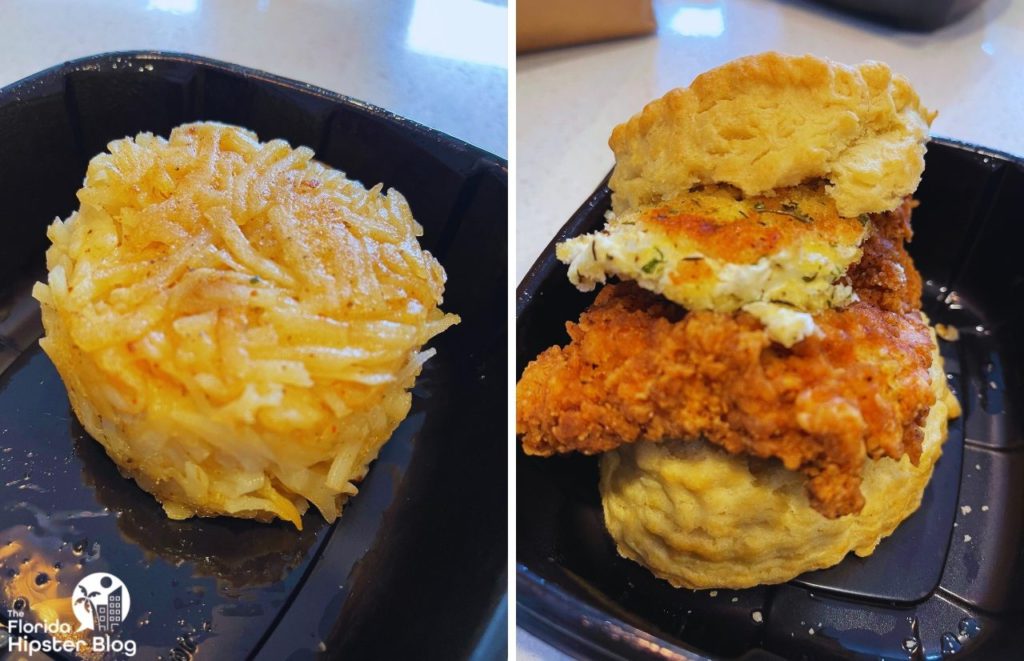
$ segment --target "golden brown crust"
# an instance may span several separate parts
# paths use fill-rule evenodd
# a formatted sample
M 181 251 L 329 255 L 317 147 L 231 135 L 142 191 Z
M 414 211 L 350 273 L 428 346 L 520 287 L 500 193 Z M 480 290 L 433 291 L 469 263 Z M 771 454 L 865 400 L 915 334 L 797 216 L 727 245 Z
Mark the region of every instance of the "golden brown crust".
M 613 130 L 609 143 L 616 156 L 616 167 L 610 182 L 615 212 L 653 203 L 698 184 L 729 183 L 749 195 L 769 193 L 772 189 L 796 185 L 813 178 L 826 178 L 841 215 L 848 217 L 893 209 L 917 187 L 924 165 L 923 158 L 928 127 L 936 114 L 924 107 L 909 83 L 880 62 L 848 66 L 810 55 L 790 56 L 769 52 L 736 60 L 697 76 L 689 88 L 679 88 L 648 104 L 641 113 Z
M 872 233 L 864 243 L 862 257 L 859 262 L 851 266 L 847 274 L 854 289 L 861 300 L 890 311 L 907 312 L 919 309 L 921 304 L 922 284 L 921 277 L 904 245 L 913 238 L 910 222 L 912 209 L 918 204 L 908 197 L 901 206 L 891 212 L 873 215 L 871 219 Z
M 566 324 L 572 341 L 566 348 L 551 347 L 528 366 L 517 386 L 517 427 L 526 453 L 542 455 L 571 451 L 598 453 L 638 441 L 703 438 L 732 452 L 780 459 L 787 469 L 802 471 L 809 479 L 808 490 L 813 506 L 829 518 L 860 511 L 864 501 L 859 489 L 861 471 L 866 458 L 909 456 L 915 463 L 920 453 L 921 425 L 934 401 L 929 374 L 932 346 L 929 328 L 918 313 L 892 313 L 864 303 L 815 316 L 821 332 L 787 350 L 770 341 L 761 325 L 746 313 L 685 312 L 631 284 L 605 287 L 577 324 Z
M 794 251 L 805 245 L 825 241 L 856 248 L 864 232 L 864 223 L 858 219 L 840 217 L 831 199 L 825 196 L 821 185 L 790 188 L 777 191 L 771 196 L 752 196 L 737 203 L 733 218 L 706 208 L 708 195 L 694 199 L 696 204 L 687 205 L 688 199 L 672 200 L 640 211 L 636 216 L 639 226 L 657 231 L 670 238 L 679 238 L 696 247 L 702 254 L 728 262 L 750 264 L 767 255 L 771 255 L 787 249 Z M 714 186 L 708 190 L 715 191 L 720 187 Z

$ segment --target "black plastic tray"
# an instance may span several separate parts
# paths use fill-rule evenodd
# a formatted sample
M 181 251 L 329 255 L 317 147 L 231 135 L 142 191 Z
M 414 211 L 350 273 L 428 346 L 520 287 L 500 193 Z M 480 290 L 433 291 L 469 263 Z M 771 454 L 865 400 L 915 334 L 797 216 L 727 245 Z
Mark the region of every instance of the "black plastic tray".
M 450 137 L 353 99 L 253 70 L 186 55 L 148 52 L 106 54 L 66 63 L 0 90 L 0 481 L 0 609 L 16 601 L 69 596 L 79 576 L 96 571 L 113 572 L 127 584 L 133 603 L 120 636 L 138 641 L 138 658 L 291 659 L 319 656 L 354 658 L 491 658 L 505 656 L 507 327 L 506 296 L 507 167 L 503 160 Z M 168 520 L 153 499 L 124 477 L 73 417 L 59 376 L 36 342 L 42 331 L 30 286 L 43 272 L 46 225 L 72 212 L 88 159 L 112 140 L 146 130 L 165 136 L 177 124 L 203 118 L 251 127 L 262 139 L 281 138 L 316 149 L 317 158 L 370 185 L 381 182 L 404 193 L 424 230 L 423 244 L 437 256 L 448 272 L 445 309 L 462 315 L 463 322 L 436 339 L 437 352 L 416 384 L 413 411 L 386 446 L 340 520 L 328 526 L 318 514 L 307 513 L 302 533 L 287 525 L 225 519 Z
M 952 653 L 986 659 L 1021 658 L 1024 633 L 1024 439 L 1021 416 L 1024 409 L 1024 260 L 1017 254 L 1024 243 L 1024 160 L 939 138 L 931 143 L 914 218 L 915 237 L 909 248 L 926 282 L 923 306 L 933 321 L 958 327 L 960 340 L 940 343 L 951 383 L 965 414 L 951 425 L 950 435 L 920 508 L 866 560 L 850 556 L 835 568 L 806 574 L 787 584 L 743 590 L 698 591 L 674 589 L 638 565 L 618 556 L 602 522 L 595 457 L 568 456 L 545 459 L 517 455 L 517 600 L 519 624 L 550 643 L 578 655 L 600 658 L 670 658 L 683 657 L 828 659 L 835 658 L 925 659 Z M 517 292 L 517 373 L 546 346 L 567 342 L 564 321 L 576 318 L 594 297 L 572 288 L 554 254 L 554 243 L 599 227 L 611 200 L 603 184 L 569 220 L 525 277 Z

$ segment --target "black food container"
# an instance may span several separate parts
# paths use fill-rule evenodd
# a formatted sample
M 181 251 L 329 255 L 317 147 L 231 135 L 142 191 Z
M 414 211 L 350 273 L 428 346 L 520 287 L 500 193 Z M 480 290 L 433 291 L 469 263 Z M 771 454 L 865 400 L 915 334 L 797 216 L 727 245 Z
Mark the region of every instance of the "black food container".
M 786 584 L 741 590 L 697 591 L 673 588 L 637 564 L 619 557 L 604 525 L 598 489 L 597 458 L 580 456 L 540 458 L 517 455 L 517 624 L 573 655 L 595 658 L 890 659 L 934 659 L 952 654 L 975 659 L 1019 659 L 1024 647 L 1024 391 L 1024 260 L 1017 253 L 1024 244 L 1024 160 L 939 138 L 929 145 L 910 251 L 926 283 L 922 307 L 932 320 L 956 327 L 960 338 L 956 342 L 939 341 L 950 383 L 963 408 L 963 416 L 951 424 L 948 439 L 920 508 L 866 559 L 850 555 L 836 567 L 806 574 Z M 595 295 L 577 292 L 554 256 L 554 243 L 600 227 L 611 198 L 603 184 L 565 225 L 525 277 L 517 292 L 517 375 L 545 347 L 566 343 L 565 320 L 575 320 Z
M 839 8 L 853 14 L 900 28 L 919 31 L 933 31 L 958 21 L 986 0 L 818 0 L 819 2 Z
M 505 655 L 507 323 L 506 301 L 507 167 L 503 160 L 457 140 L 361 102 L 314 87 L 240 67 L 186 55 L 140 52 L 107 54 L 70 62 L 0 89 L 0 609 L 20 611 L 29 622 L 48 607 L 68 620 L 71 593 L 80 577 L 106 571 L 121 579 L 131 594 L 130 611 L 115 638 L 135 640 L 137 659 L 474 658 L 497 658 Z M 438 351 L 416 383 L 412 411 L 385 447 L 339 520 L 329 525 L 315 512 L 307 513 L 301 533 L 287 524 L 226 519 L 167 520 L 157 502 L 120 474 L 99 445 L 84 432 L 71 411 L 61 379 L 36 342 L 42 331 L 30 285 L 44 276 L 45 229 L 55 216 L 66 217 L 77 205 L 75 197 L 89 159 L 111 141 L 146 130 L 165 137 L 177 124 L 212 119 L 251 128 L 264 140 L 279 138 L 314 148 L 318 159 L 371 186 L 379 182 L 402 191 L 425 232 L 423 243 L 448 271 L 445 308 L 464 320 L 431 343 Z M 19 632 L 0 629 L 2 648 Z

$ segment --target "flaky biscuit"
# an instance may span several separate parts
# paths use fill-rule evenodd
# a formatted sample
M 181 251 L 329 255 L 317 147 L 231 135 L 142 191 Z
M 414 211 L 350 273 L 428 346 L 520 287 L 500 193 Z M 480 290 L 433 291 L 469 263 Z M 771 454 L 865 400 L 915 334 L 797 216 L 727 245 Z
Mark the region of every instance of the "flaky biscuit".
M 768 194 L 774 189 L 820 178 L 828 181 L 827 191 L 844 217 L 891 210 L 916 189 L 922 173 L 929 126 L 936 113 L 925 108 L 909 83 L 883 63 L 869 61 L 852 67 L 809 55 L 790 56 L 769 52 L 736 60 L 697 76 L 690 87 L 672 90 L 613 131 L 609 143 L 617 160 L 610 184 L 613 191 L 613 209 L 619 213 L 641 205 L 652 204 L 699 184 L 729 183 L 749 195 Z
M 703 441 L 636 443 L 602 455 L 600 485 L 606 526 L 622 556 L 641 564 L 676 587 L 737 589 L 784 582 L 805 572 L 835 565 L 851 551 L 862 557 L 870 555 L 881 540 L 892 533 L 901 522 L 917 510 L 947 435 L 947 419 L 959 415 L 959 404 L 949 391 L 937 346 L 931 372 L 937 399 L 926 420 L 920 460 L 916 467 L 906 455 L 897 461 L 887 457 L 867 462 L 863 474 L 862 490 L 866 501 L 861 513 L 834 519 L 823 518 L 809 503 L 800 474 L 777 465 L 749 464 L 746 456 L 729 454 Z

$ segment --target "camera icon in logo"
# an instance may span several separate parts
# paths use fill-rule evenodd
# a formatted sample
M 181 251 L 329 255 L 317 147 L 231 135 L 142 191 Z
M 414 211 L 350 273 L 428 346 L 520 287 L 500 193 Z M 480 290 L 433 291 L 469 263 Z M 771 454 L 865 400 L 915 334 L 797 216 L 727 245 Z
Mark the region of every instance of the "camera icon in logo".
M 116 632 L 127 617 L 130 607 L 130 597 L 127 587 L 119 578 L 109 573 L 98 572 L 87 575 L 76 585 L 72 598 L 72 609 L 80 624 L 78 631 L 89 629 L 101 633 Z

